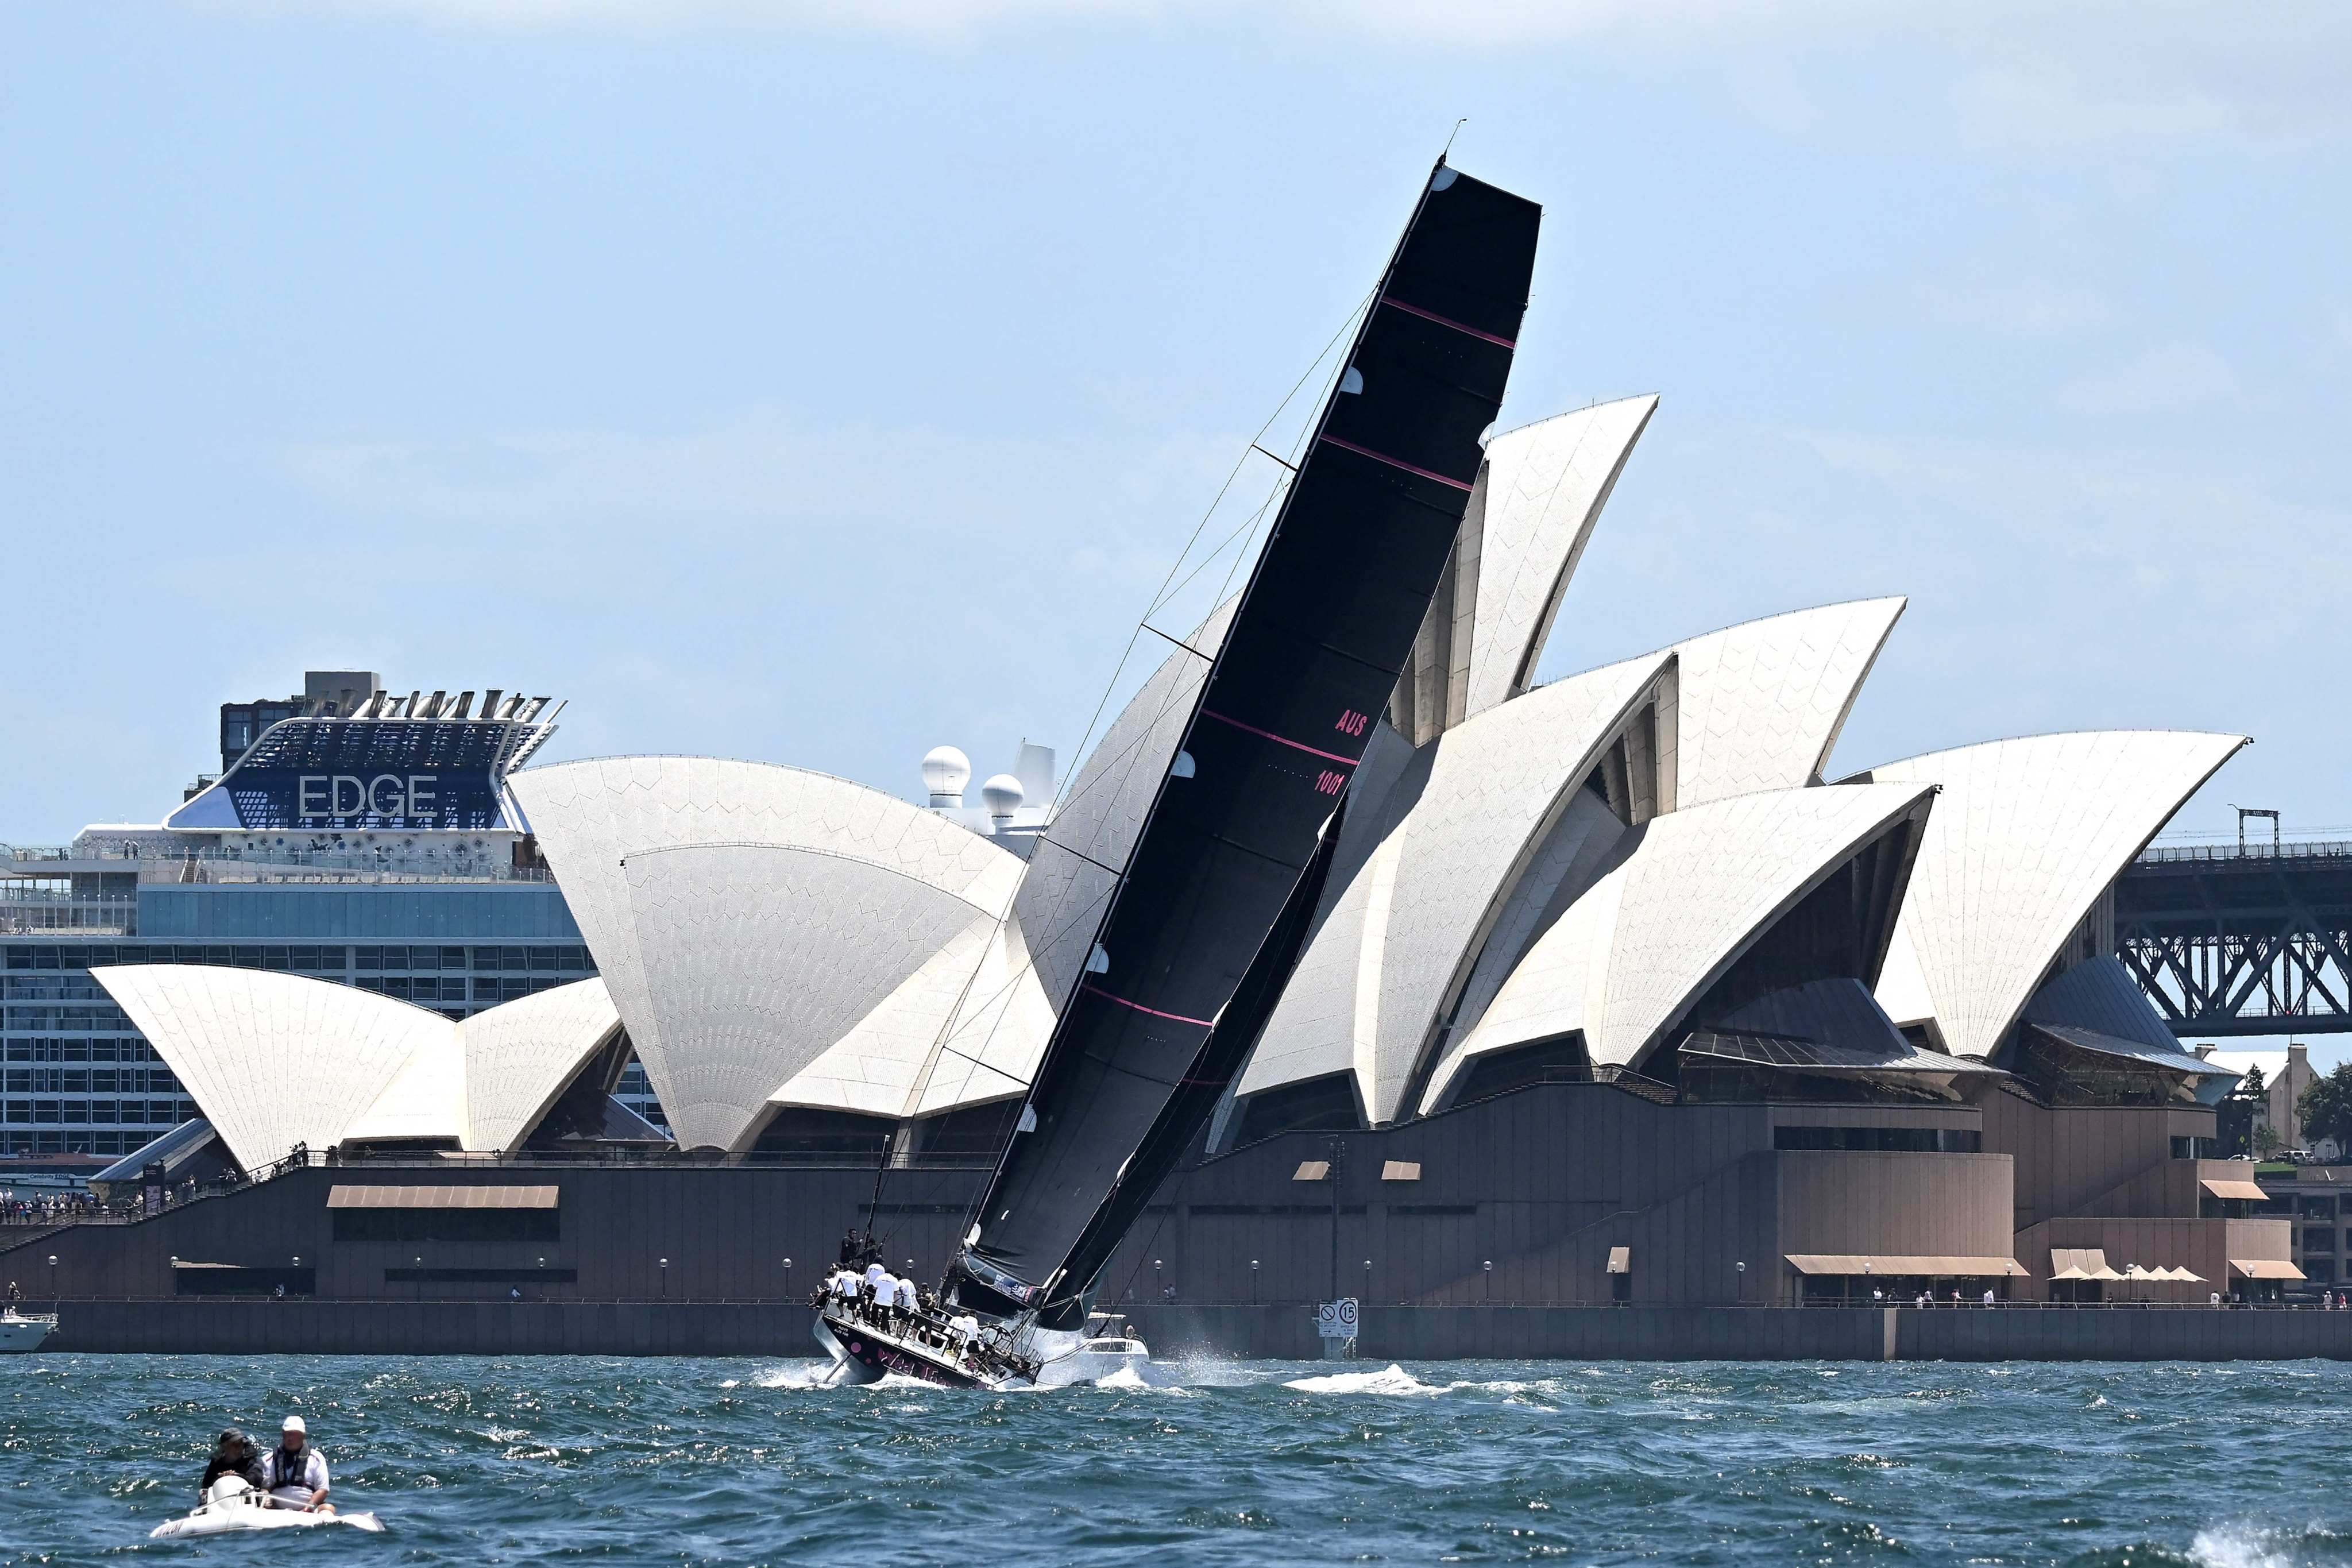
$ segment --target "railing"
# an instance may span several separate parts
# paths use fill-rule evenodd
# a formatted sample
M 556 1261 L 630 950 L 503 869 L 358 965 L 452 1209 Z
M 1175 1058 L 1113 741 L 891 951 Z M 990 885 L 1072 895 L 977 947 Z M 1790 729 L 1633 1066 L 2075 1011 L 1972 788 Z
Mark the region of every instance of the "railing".
M 2352 858 L 2352 840 L 2315 839 L 2274 843 L 2248 842 L 2242 845 L 2231 841 L 2207 844 L 2170 843 L 2155 845 L 2141 853 L 2135 864 L 2150 865 Z
M 146 883 L 260 880 L 502 881 L 552 883 L 553 872 L 543 866 L 517 867 L 487 851 L 481 858 L 457 857 L 432 860 L 403 859 L 369 851 L 306 848 L 257 849 L 218 845 L 163 846 L 126 841 L 86 846 L 0 846 L 0 862 L 32 868 L 62 862 L 102 862 L 119 866 Z M 297 871 L 349 875 L 302 877 L 283 874 Z
M 14 935 L 62 931 L 119 935 L 135 931 L 137 902 L 134 895 L 78 894 L 64 889 L 30 888 L 0 883 L 0 933 Z

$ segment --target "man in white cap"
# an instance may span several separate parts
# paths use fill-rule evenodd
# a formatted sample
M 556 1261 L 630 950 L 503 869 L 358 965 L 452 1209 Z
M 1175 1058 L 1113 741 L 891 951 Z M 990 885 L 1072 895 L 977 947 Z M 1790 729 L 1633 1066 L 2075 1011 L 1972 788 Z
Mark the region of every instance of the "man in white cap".
M 327 1466 L 322 1457 L 307 1444 L 307 1426 L 300 1415 L 288 1415 L 281 1426 L 281 1444 L 271 1451 L 264 1466 L 265 1489 L 269 1493 L 273 1506 L 331 1512 L 334 1511 L 327 1500 L 329 1480 Z

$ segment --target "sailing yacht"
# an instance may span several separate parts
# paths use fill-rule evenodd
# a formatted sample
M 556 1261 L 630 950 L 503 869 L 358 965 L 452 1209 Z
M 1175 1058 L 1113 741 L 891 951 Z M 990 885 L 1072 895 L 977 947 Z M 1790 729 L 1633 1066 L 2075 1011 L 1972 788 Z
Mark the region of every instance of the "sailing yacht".
M 828 1297 L 815 1331 L 849 1383 L 896 1373 L 952 1387 L 1026 1385 L 1086 1344 L 1091 1294 L 1103 1266 L 1206 1121 L 1255 1042 L 1302 950 L 1328 870 L 1355 772 L 1431 604 L 1474 488 L 1484 434 L 1497 416 L 1527 302 L 1541 214 L 1534 203 L 1461 174 L 1440 159 L 1415 205 L 1213 658 L 1205 652 L 1182 737 L 1101 900 L 1087 962 L 1070 987 L 1013 1132 L 932 1306 L 896 1313 Z M 1036 854 L 1055 852 L 1048 827 Z

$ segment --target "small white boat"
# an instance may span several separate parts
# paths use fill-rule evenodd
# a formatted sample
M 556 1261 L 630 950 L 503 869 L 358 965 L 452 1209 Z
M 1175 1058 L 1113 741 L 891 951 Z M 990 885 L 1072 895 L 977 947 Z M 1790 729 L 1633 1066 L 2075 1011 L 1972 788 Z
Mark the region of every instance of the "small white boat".
M 150 1531 L 152 1540 L 194 1538 L 236 1531 L 344 1525 L 368 1531 L 383 1531 L 384 1527 L 373 1512 L 323 1512 L 274 1504 L 267 1494 L 256 1490 L 240 1478 L 226 1475 L 215 1482 L 205 1501 L 187 1516 L 165 1521 Z
M 1037 1380 L 1041 1386 L 1097 1384 L 1123 1372 L 1143 1379 L 1150 1356 L 1146 1343 L 1129 1328 L 1122 1314 L 1098 1312 L 1089 1316 L 1076 1347 L 1064 1354 L 1047 1359 Z
M 58 1320 L 55 1315 L 22 1315 L 11 1308 L 0 1311 L 0 1353 L 25 1352 L 37 1349 L 56 1328 Z

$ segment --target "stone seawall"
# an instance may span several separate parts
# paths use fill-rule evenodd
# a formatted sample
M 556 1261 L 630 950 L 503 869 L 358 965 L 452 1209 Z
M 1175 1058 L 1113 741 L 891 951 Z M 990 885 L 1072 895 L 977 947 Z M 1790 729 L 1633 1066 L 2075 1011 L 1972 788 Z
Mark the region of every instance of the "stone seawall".
M 1356 1350 L 1359 1360 L 1846 1360 L 2081 1361 L 2352 1359 L 2352 1313 L 2294 1310 L 2034 1309 L 1407 1307 L 1364 1307 Z M 252 1354 L 264 1352 L 406 1355 L 807 1356 L 816 1354 L 807 1310 L 778 1303 L 575 1302 L 353 1302 L 307 1300 L 65 1300 L 47 1350 L 67 1352 Z M 1161 1359 L 1204 1354 L 1246 1359 L 1314 1360 L 1323 1352 L 1310 1310 L 1298 1306 L 1165 1305 L 1130 1308 L 1129 1319 Z

